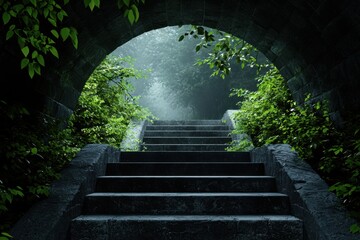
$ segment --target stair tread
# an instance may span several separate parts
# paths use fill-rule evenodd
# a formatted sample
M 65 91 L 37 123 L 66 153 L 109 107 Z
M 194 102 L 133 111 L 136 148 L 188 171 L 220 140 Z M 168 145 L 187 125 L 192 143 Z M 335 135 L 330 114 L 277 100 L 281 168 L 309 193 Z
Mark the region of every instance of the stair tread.
M 135 161 L 142 162 L 152 162 L 156 161 L 161 162 L 250 162 L 250 152 L 243 152 L 237 151 L 232 152 L 220 151 L 208 151 L 204 152 L 198 151 L 194 152 L 184 151 L 147 151 L 143 152 L 135 151 L 131 151 L 127 152 L 121 152 L 121 162 L 131 162 Z
M 229 215 L 105 215 L 98 215 L 81 215 L 74 219 L 76 221 L 98 221 L 104 220 L 102 221 L 110 220 L 143 221 L 257 221 L 261 220 L 266 221 L 303 221 L 295 216 L 289 215 Z
M 147 165 L 151 164 L 164 165 L 176 165 L 174 164 L 183 165 L 226 165 L 253 165 L 251 166 L 263 165 L 262 163 L 244 162 L 157 162 L 153 161 L 155 162 L 122 162 L 112 163 L 108 163 L 108 165 L 134 165 L 138 164 Z
M 109 192 L 95 192 L 87 195 L 89 197 L 287 197 L 287 195 L 285 194 L 274 192 L 267 192 L 259 193 L 261 192 L 249 193 L 240 193 L 236 192 L 230 193 L 222 193 L 224 192 L 219 193 L 215 192 L 203 193 L 192 193 L 172 192 L 161 193 L 153 192 L 133 192 L 129 193 Z
M 250 176 L 226 176 L 228 175 L 220 176 L 195 176 L 197 175 L 191 176 L 155 176 L 157 175 L 151 176 L 146 175 L 142 176 L 137 176 L 127 175 L 129 176 L 124 175 L 120 176 L 115 176 L 107 175 L 105 176 L 99 176 L 96 178 L 101 179 L 141 179 L 145 178 L 150 179 L 196 179 L 274 179 L 274 177 L 272 176 L 261 176 L 263 175 L 255 176 L 256 175 Z
M 145 127 L 151 126 L 150 127 L 156 126 L 155 127 L 159 126 L 160 127 L 173 127 L 177 126 L 178 128 L 178 126 L 185 127 L 211 127 L 209 128 L 214 127 L 228 127 L 227 125 L 221 124 L 213 124 L 215 125 L 207 124 L 173 124 L 175 125 L 169 124 L 150 124 Z
M 142 145 L 151 146 L 151 145 L 158 146 L 189 146 L 212 146 L 219 145 L 223 146 L 226 145 L 230 145 L 227 143 L 215 143 L 217 144 L 211 143 L 202 143 L 204 144 L 197 143 L 193 144 L 195 143 L 158 143 L 160 144 L 153 143 L 149 144 L 145 143 L 140 144 Z
M 144 139 L 180 139 L 210 139 L 231 139 L 231 137 L 223 136 L 208 136 L 210 137 L 202 136 L 145 136 Z

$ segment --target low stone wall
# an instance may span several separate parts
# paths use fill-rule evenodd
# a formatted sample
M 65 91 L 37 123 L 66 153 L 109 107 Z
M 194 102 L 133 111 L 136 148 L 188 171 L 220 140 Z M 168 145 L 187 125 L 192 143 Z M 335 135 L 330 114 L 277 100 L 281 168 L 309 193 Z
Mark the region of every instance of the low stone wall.
M 139 120 L 135 121 L 131 121 L 129 125 L 125 134 L 125 136 L 121 143 L 120 147 L 121 151 L 140 151 L 140 147 L 144 134 L 145 128 L 148 123 L 146 120 Z
M 222 122 L 223 120 L 227 126 L 228 125 L 230 129 L 230 130 L 234 130 L 236 125 L 236 123 L 234 115 L 238 110 L 227 110 L 224 114 L 222 118 Z M 234 144 L 238 144 L 242 141 L 249 141 L 251 144 L 244 149 L 242 150 L 245 151 L 251 151 L 254 147 L 252 143 L 252 140 L 250 136 L 246 134 L 232 134 L 231 136 L 234 143 Z
M 277 186 L 279 191 L 288 195 L 290 199 L 292 214 L 304 221 L 304 235 L 306 240 L 353 240 L 357 237 L 349 232 L 349 227 L 356 221 L 349 217 L 347 211 L 341 204 L 335 194 L 328 191 L 328 186 L 312 168 L 305 162 L 299 158 L 289 145 L 282 144 L 270 145 L 255 149 L 251 151 L 252 161 L 257 162 L 264 163 L 266 174 L 276 177 Z
M 107 163 L 112 162 L 119 161 L 120 152 L 108 145 L 100 144 L 90 144 L 85 146 L 61 173 L 61 178 L 53 183 L 49 197 L 36 204 L 16 223 L 10 233 L 17 240 L 63 240 L 68 239 L 68 231 L 71 220 L 81 214 L 84 197 L 88 194 L 94 191 L 96 177 L 105 173 Z

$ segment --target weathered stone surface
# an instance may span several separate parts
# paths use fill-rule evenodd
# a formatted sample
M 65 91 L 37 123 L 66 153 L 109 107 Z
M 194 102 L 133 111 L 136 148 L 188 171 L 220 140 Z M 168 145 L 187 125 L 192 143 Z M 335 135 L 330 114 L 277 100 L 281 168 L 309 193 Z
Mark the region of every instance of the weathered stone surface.
M 144 134 L 145 128 L 147 124 L 147 122 L 143 120 L 144 121 L 131 121 L 128 127 L 124 137 L 120 145 L 120 149 L 123 151 L 139 151 L 140 149 L 140 145 L 142 141 Z
M 53 183 L 51 189 L 49 197 L 36 204 L 17 222 L 10 232 L 16 240 L 63 240 L 68 239 L 68 230 L 71 220 L 81 214 L 84 196 L 94 191 L 96 177 L 105 173 L 107 163 L 119 160 L 119 151 L 107 145 L 97 144 L 89 144 L 84 147 L 71 162 L 68 167 L 61 172 L 61 178 Z
M 236 126 L 235 113 L 239 110 L 227 110 L 224 114 L 222 118 L 226 125 L 228 125 L 231 130 L 234 130 Z M 251 144 L 244 149 L 242 150 L 245 151 L 251 151 L 254 147 L 252 143 L 252 140 L 250 136 L 246 134 L 231 134 L 232 139 L 235 145 L 241 142 L 242 141 L 249 141 Z
M 312 168 L 305 162 L 297 156 L 296 152 L 293 151 L 289 145 L 283 144 L 270 145 L 254 149 L 251 153 L 253 162 L 265 163 L 265 174 L 276 177 L 277 186 L 279 191 L 288 195 L 290 199 L 292 214 L 297 217 L 303 220 L 305 231 L 305 239 L 314 240 L 339 240 L 354 240 L 356 237 L 349 232 L 349 227 L 356 221 L 350 218 L 346 210 L 341 204 L 335 194 L 328 191 L 328 186 Z
M 194 215 L 164 215 L 160 216 L 144 215 L 126 216 L 105 215 L 91 216 L 80 216 L 73 221 L 72 228 L 72 240 L 98 239 L 147 240 L 181 240 L 179 239 L 193 240 L 197 239 L 202 240 L 266 240 L 302 240 L 302 222 L 298 219 L 291 216 L 278 216 L 274 215 L 264 216 L 248 216 L 234 215 L 230 216 L 222 215 L 202 215 L 198 216 Z
M 310 86 L 310 93 L 316 93 L 315 97 L 320 97 L 325 92 L 335 88 L 340 94 L 335 98 L 329 98 L 331 111 L 343 115 L 350 111 L 358 112 L 360 108 L 360 102 L 357 91 L 358 83 L 350 79 L 358 79 L 359 73 L 352 70 L 359 68 L 359 62 L 350 57 L 360 50 L 359 37 L 360 25 L 356 23 L 360 17 L 360 9 L 356 1 L 313 1 L 304 0 L 254 1 L 244 0 L 240 1 L 228 0 L 224 1 L 202 0 L 189 1 L 185 0 L 164 1 L 148 1 L 144 6 L 140 6 L 140 19 L 138 23 L 131 26 L 111 1 L 102 4 L 101 8 L 92 12 L 85 9 L 82 3 L 72 2 L 69 8 L 69 25 L 74 26 L 78 29 L 79 48 L 76 52 L 70 44 L 58 47 L 61 57 L 59 61 L 49 60 L 40 85 L 32 84 L 28 88 L 24 76 L 18 67 L 17 61 L 18 45 L 6 42 L 0 46 L 0 63 L 4 76 L 8 75 L 17 80 L 16 88 L 4 86 L 0 89 L 6 97 L 17 99 L 16 92 L 28 92 L 29 98 L 24 98 L 25 103 L 37 92 L 42 92 L 44 99 L 53 99 L 71 110 L 75 107 L 77 96 L 73 96 L 74 92 L 67 92 L 66 89 L 74 89 L 81 90 L 88 77 L 103 58 L 118 46 L 147 31 L 162 27 L 186 24 L 201 24 L 229 32 L 251 43 L 269 57 L 281 71 L 286 80 L 296 78 L 297 74 L 303 74 L 304 78 L 303 86 Z M 47 108 L 58 107 L 54 105 L 32 104 L 41 111 L 51 113 L 56 117 L 63 112 Z M 291 90 L 297 101 L 301 102 L 309 91 L 303 88 Z M 316 77 L 306 71 L 308 66 L 314 66 L 317 73 Z M 57 83 L 62 76 L 66 76 L 66 84 L 62 85 Z M 336 73 L 336 79 L 331 79 L 328 73 L 332 71 Z M 340 70 L 336 65 L 346 65 L 346 69 Z M 5 36 L 6 31 L 0 29 L 0 35 Z M 350 90 L 348 91 L 338 91 L 337 87 Z M 342 104 L 332 104 L 333 100 Z M 41 89 L 48 89 L 44 93 Z

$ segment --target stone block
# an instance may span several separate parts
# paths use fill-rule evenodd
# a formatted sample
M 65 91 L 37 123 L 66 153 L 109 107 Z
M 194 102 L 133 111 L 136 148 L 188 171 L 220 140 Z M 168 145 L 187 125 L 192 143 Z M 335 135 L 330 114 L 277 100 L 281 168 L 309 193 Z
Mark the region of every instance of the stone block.
M 119 159 L 119 151 L 107 145 L 101 144 L 89 144 L 84 147 L 71 162 L 61 173 L 61 178 L 53 183 L 51 188 L 49 197 L 35 204 L 15 225 L 9 233 L 17 240 L 63 240 L 68 239 L 69 226 L 72 219 L 80 215 L 82 209 L 83 201 L 86 195 L 94 191 L 96 176 L 105 174 L 106 164 Z
M 333 240 L 331 239 L 354 240 L 354 235 L 350 233 L 349 228 L 356 221 L 349 217 L 348 213 L 334 193 L 329 192 L 327 184 L 320 177 L 307 163 L 298 157 L 296 152 L 294 152 L 288 144 L 276 144 L 274 145 L 269 145 L 254 149 L 251 153 L 253 162 L 265 163 L 265 174 L 276 177 L 277 186 L 279 191 L 289 195 L 293 215 L 303 220 L 305 231 L 305 239 L 311 240 L 316 239 Z

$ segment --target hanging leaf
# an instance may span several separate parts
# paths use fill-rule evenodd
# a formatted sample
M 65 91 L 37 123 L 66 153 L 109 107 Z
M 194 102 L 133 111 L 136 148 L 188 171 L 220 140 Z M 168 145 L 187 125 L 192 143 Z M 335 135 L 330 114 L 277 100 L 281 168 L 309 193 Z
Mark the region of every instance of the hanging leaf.
M 123 0 L 123 2 L 128 8 L 130 4 L 130 0 Z
M 62 38 L 63 41 L 67 41 L 66 40 L 70 35 L 70 28 L 66 27 L 65 27 L 60 30 L 60 34 Z
M 5 25 L 10 21 L 11 17 L 11 16 L 8 12 L 4 12 L 2 17 L 4 25 Z
M 29 62 L 29 59 L 27 58 L 23 58 L 21 61 L 21 69 L 23 69 L 28 66 Z
M 59 55 L 57 49 L 55 47 L 51 46 L 50 49 L 50 51 L 53 55 L 54 56 L 57 58 L 59 58 Z
M 131 25 L 133 24 L 135 20 L 135 16 L 133 11 L 131 8 L 128 12 L 128 19 Z
M 137 22 L 139 18 L 139 11 L 136 5 L 134 3 L 131 7 L 133 11 L 135 14 L 135 22 Z
M 26 46 L 21 49 L 21 50 L 24 56 L 27 57 L 29 53 L 29 48 L 30 47 Z

